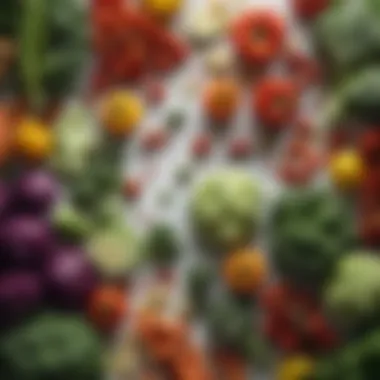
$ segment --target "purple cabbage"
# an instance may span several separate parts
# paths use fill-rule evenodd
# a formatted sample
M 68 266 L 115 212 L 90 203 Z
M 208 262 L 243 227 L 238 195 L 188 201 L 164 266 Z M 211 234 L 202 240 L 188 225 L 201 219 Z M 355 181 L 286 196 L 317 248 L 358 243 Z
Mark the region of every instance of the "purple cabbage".
M 22 212 L 45 213 L 49 211 L 59 196 L 60 192 L 60 187 L 58 183 L 51 173 L 41 170 L 36 170 L 26 174 L 18 180 L 14 187 L 14 201 L 16 209 L 21 210 Z
M 19 271 L 15 272 L 11 272 L 0 276 L 0 319 L 2 327 L 9 325 L 11 323 L 15 323 L 22 320 L 39 307 L 43 300 L 43 287 L 38 275 L 28 272 Z
M 53 241 L 50 229 L 47 223 L 37 218 L 26 216 L 21 216 L 9 219 L 0 230 L 0 258 L 2 263 L 12 265 L 19 267 L 29 267 L 38 268 L 42 264 L 52 251 Z
M 52 255 L 45 265 L 44 270 L 45 283 L 48 290 L 51 302 L 56 305 L 61 307 L 73 309 L 81 309 L 85 306 L 89 296 L 96 284 L 96 275 L 91 265 L 86 259 L 85 254 L 79 250 L 74 248 L 64 248 Z

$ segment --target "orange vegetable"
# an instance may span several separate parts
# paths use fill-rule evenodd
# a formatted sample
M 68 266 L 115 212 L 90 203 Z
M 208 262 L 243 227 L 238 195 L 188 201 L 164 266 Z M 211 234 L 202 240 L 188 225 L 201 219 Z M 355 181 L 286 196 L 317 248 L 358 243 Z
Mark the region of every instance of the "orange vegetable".
M 222 380 L 248 380 L 247 365 L 245 360 L 237 355 L 227 352 L 216 352 L 214 359 L 215 366 L 218 373 L 218 377 Z
M 137 321 L 137 335 L 147 352 L 153 359 L 162 364 L 166 364 L 173 363 L 178 354 L 180 355 L 187 338 L 187 326 L 180 322 L 171 321 L 153 313 L 141 313 Z
M 203 103 L 206 115 L 212 120 L 221 122 L 226 121 L 232 117 L 236 113 L 239 102 L 239 87 L 236 82 L 236 81 L 230 78 L 218 78 L 220 79 L 215 79 L 208 83 L 205 89 Z
M 234 292 L 242 294 L 253 294 L 262 283 L 266 275 L 267 270 L 265 258 L 259 250 L 244 249 L 235 252 L 228 256 L 225 260 L 223 267 L 224 278 L 227 284 Z
M 53 134 L 51 130 L 48 126 L 36 119 L 26 118 L 17 126 L 14 140 L 16 152 L 25 158 L 34 161 L 38 161 L 43 160 L 50 156 L 53 150 Z
M 125 292 L 119 287 L 111 285 L 106 285 L 95 290 L 90 298 L 88 306 L 88 315 L 92 322 L 102 331 L 109 331 L 117 328 L 125 316 L 128 310 Z

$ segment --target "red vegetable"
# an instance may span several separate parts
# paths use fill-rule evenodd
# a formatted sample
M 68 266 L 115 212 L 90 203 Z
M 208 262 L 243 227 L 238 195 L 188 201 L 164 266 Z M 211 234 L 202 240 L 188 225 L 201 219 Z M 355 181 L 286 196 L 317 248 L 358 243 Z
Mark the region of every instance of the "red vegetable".
M 197 158 L 204 158 L 208 156 L 209 156 L 212 146 L 211 137 L 206 134 L 202 134 L 198 136 L 197 136 L 192 143 L 191 149 L 192 151 L 192 155 Z
M 142 136 L 142 142 L 141 140 L 142 147 L 145 151 L 150 152 L 155 152 L 163 148 L 167 142 L 168 140 L 168 135 L 164 128 L 158 128 L 157 129 L 151 130 L 145 133 L 146 134 Z
M 293 4 L 295 12 L 298 16 L 304 19 L 309 20 L 313 19 L 325 10 L 330 4 L 331 0 L 293 0 Z
M 237 52 L 245 63 L 256 66 L 266 65 L 274 60 L 282 50 L 284 41 L 284 20 L 278 15 L 271 11 L 250 11 L 242 14 L 233 25 L 232 30 L 232 41 Z
M 125 196 L 128 200 L 133 200 L 137 198 L 141 195 L 142 189 L 142 185 L 140 181 L 136 178 L 127 178 L 124 184 L 124 188 L 123 192 Z
M 277 347 L 287 352 L 304 351 L 324 351 L 335 347 L 338 342 L 337 335 L 328 322 L 322 313 L 320 306 L 315 298 L 308 292 L 292 288 L 285 284 L 280 283 L 272 286 L 266 290 L 262 298 L 262 302 L 265 312 L 265 332 Z
M 283 128 L 293 121 L 297 113 L 299 99 L 299 95 L 296 84 L 289 78 L 267 77 L 262 80 L 253 91 L 252 105 L 260 122 L 271 129 L 278 130 Z
M 128 310 L 125 293 L 123 289 L 115 286 L 106 285 L 100 287 L 93 292 L 89 300 L 88 307 L 88 315 L 91 321 L 101 330 L 106 332 L 111 331 L 119 327 L 120 323 L 125 316 Z
M 315 84 L 319 82 L 321 78 L 321 69 L 317 61 L 303 53 L 298 51 L 289 51 L 286 55 L 286 61 L 290 74 L 294 79 L 295 82 L 302 88 Z
M 245 159 L 251 156 L 253 152 L 254 149 L 252 144 L 250 140 L 246 138 L 239 138 L 241 139 L 236 139 L 232 141 L 231 142 L 228 149 L 229 156 L 233 159 Z

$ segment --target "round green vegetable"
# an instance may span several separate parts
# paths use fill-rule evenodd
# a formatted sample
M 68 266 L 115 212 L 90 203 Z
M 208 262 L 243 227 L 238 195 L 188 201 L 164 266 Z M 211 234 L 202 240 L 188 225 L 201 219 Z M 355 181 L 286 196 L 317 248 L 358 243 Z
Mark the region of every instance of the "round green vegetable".
M 103 378 L 102 369 L 102 355 L 101 342 L 93 330 L 80 317 L 55 314 L 44 314 L 37 317 L 17 328 L 8 332 L 0 340 L 0 378 L 10 380 L 66 380 L 70 378 L 77 380 L 99 380 Z
M 125 277 L 139 262 L 142 258 L 138 240 L 132 230 L 122 221 L 121 221 L 103 229 L 94 231 L 93 235 L 90 239 L 87 245 L 87 250 L 89 254 L 89 259 L 100 274 L 106 278 L 117 279 Z
M 325 302 L 330 313 L 336 317 L 340 326 L 344 325 L 348 327 L 357 327 L 366 322 L 380 316 L 380 259 L 367 253 L 360 252 L 349 255 L 341 260 L 338 264 L 336 272 L 331 280 L 328 284 L 324 296 Z
M 275 267 L 281 275 L 294 283 L 316 286 L 321 284 L 331 275 L 336 263 L 348 249 L 352 249 L 354 242 L 354 229 L 352 223 L 354 219 L 344 201 L 330 192 L 321 190 L 300 189 L 289 191 L 283 195 L 274 209 L 272 221 L 272 228 L 271 245 Z
M 197 234 L 206 245 L 216 249 L 226 251 L 245 245 L 252 239 L 259 216 L 259 207 L 261 199 L 258 185 L 253 181 L 249 175 L 242 171 L 233 170 L 224 171 L 213 173 L 197 186 L 192 196 L 191 205 L 191 216 L 194 227 Z
M 155 263 L 164 265 L 173 263 L 178 257 L 180 248 L 178 239 L 177 234 L 173 227 L 165 223 L 159 223 L 152 226 L 148 232 L 146 237 L 145 246 L 146 251 L 149 258 Z

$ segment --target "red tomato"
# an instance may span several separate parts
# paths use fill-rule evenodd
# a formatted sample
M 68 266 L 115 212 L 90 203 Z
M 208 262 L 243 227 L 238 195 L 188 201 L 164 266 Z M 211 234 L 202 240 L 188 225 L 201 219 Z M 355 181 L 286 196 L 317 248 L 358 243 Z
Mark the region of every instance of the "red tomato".
M 283 47 L 284 39 L 284 20 L 278 15 L 271 11 L 250 11 L 243 14 L 234 24 L 232 28 L 232 40 L 236 50 L 240 56 L 246 63 L 254 65 L 266 65 L 275 59 L 279 54 Z
M 298 109 L 299 95 L 297 88 L 293 81 L 287 78 L 267 77 L 262 80 L 253 91 L 252 105 L 260 122 L 274 130 L 278 130 L 283 128 L 293 121 Z

